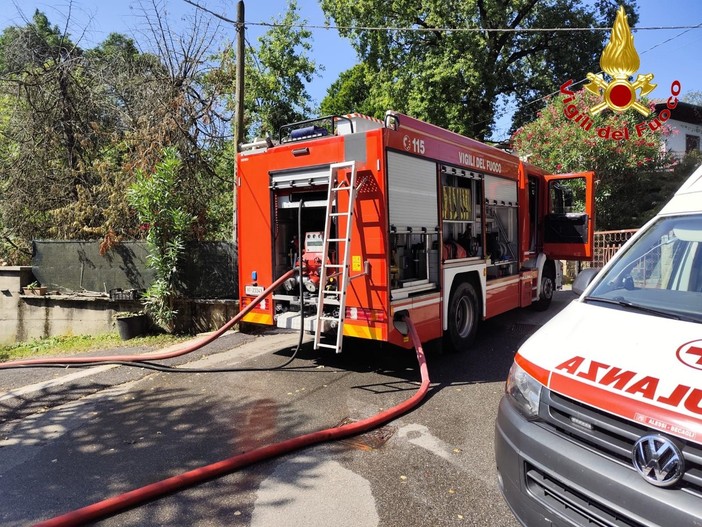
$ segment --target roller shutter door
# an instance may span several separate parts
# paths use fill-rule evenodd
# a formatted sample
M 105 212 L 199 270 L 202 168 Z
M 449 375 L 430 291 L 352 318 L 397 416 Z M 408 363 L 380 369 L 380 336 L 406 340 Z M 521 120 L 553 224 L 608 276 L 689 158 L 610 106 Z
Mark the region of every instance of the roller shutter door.
M 393 152 L 388 152 L 388 162 L 389 210 L 390 224 L 402 231 L 409 227 L 416 229 L 423 227 L 432 232 L 438 225 L 437 174 L 436 163 Z

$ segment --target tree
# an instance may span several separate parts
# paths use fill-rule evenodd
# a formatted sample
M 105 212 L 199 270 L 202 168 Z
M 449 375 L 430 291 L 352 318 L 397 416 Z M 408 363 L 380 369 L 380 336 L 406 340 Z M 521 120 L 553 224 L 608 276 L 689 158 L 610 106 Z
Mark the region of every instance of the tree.
M 94 49 L 83 50 L 72 42 L 70 36 L 53 24 L 39 10 L 25 26 L 7 27 L 0 35 L 0 153 L 0 185 L 5 194 L 0 206 L 0 258 L 13 263 L 26 263 L 30 254 L 29 243 L 34 238 L 88 239 L 102 238 L 105 251 L 121 238 L 140 237 L 137 218 L 123 197 L 134 178 L 135 170 L 153 171 L 165 147 L 175 147 L 183 164 L 180 190 L 187 199 L 188 210 L 198 219 L 192 227 L 195 239 L 230 238 L 232 230 L 231 195 L 233 172 L 220 159 L 231 137 L 228 129 L 230 118 L 222 93 L 206 79 L 217 65 L 212 60 L 218 27 L 197 12 L 181 34 L 171 29 L 161 0 L 144 1 L 137 4 L 141 7 L 146 53 L 131 38 L 114 33 Z
M 328 93 L 334 95 L 325 97 L 321 104 L 320 109 L 321 115 L 343 115 L 352 111 L 367 115 L 375 115 L 382 114 L 384 109 L 374 104 L 368 97 L 373 84 L 373 73 L 366 63 L 360 63 L 341 73 L 339 77 L 328 89 Z
M 480 139 L 489 135 L 498 111 L 507 100 L 514 98 L 518 107 L 516 124 L 529 121 L 538 109 L 532 102 L 556 90 L 565 80 L 584 78 L 587 72 L 599 71 L 598 61 L 608 35 L 605 31 L 553 31 L 531 32 L 488 30 L 503 28 L 510 30 L 528 29 L 610 27 L 620 3 L 625 6 L 631 26 L 638 20 L 634 1 L 597 0 L 593 3 L 582 0 L 517 0 L 510 2 L 495 0 L 450 1 L 442 0 L 321 0 L 324 13 L 339 26 L 341 34 L 350 38 L 366 69 L 355 68 L 330 90 L 322 104 L 325 108 L 338 108 L 337 97 L 358 104 L 358 108 L 346 108 L 345 113 L 362 107 L 372 109 L 375 117 L 382 117 L 382 110 L 391 108 Z M 359 94 L 359 74 L 365 94 Z M 373 28 L 401 28 L 377 30 Z
M 596 192 L 597 230 L 636 228 L 654 215 L 669 198 L 675 187 L 669 184 L 670 170 L 674 162 L 663 152 L 662 143 L 670 131 L 664 126 L 656 131 L 640 126 L 641 136 L 637 131 L 637 124 L 645 122 L 637 112 L 629 111 L 621 114 L 605 111 L 594 117 L 592 126 L 588 131 L 566 115 L 565 108 L 574 105 L 579 115 L 587 115 L 588 110 L 602 100 L 586 90 L 579 90 L 570 101 L 560 95 L 553 97 L 534 121 L 518 129 L 512 137 L 512 147 L 521 158 L 554 173 L 594 171 L 598 182 Z M 611 139 L 612 133 L 627 129 L 629 137 L 617 140 Z M 647 122 L 654 122 L 652 117 Z
M 135 136 L 129 138 L 134 146 L 134 158 L 141 170 L 151 171 L 161 159 L 161 152 L 168 147 L 175 147 L 183 164 L 181 171 L 183 176 L 179 190 L 187 201 L 187 211 L 197 218 L 193 226 L 193 235 L 196 240 L 231 238 L 232 228 L 232 186 L 235 178 L 229 163 L 221 157 L 229 155 L 231 112 L 225 103 L 229 86 L 211 82 L 212 76 L 226 64 L 217 64 L 217 57 L 221 57 L 219 42 L 222 28 L 215 20 L 196 9 L 181 31 L 172 28 L 168 19 L 165 0 L 140 0 L 138 4 L 142 12 L 146 45 L 158 59 L 161 70 L 154 70 L 153 79 L 147 79 L 148 97 L 143 97 L 134 129 Z
M 51 212 L 81 198 L 81 190 L 95 183 L 94 175 L 88 168 L 92 163 L 92 152 L 100 149 L 104 136 L 94 132 L 95 124 L 100 122 L 100 112 L 95 103 L 95 89 L 89 72 L 83 68 L 83 51 L 71 41 L 70 36 L 51 24 L 43 13 L 36 11 L 31 21 L 22 27 L 8 27 L 0 36 L 0 95 L 3 100 L 4 115 L 0 149 L 8 153 L 0 158 L 4 195 L 0 212 L 5 240 L 27 254 L 29 240 L 47 233 L 53 223 Z
M 690 104 L 693 104 L 698 106 L 702 106 L 702 91 L 697 90 L 693 90 L 686 93 L 682 96 L 681 100 Z
M 282 19 L 274 20 L 274 26 L 259 39 L 259 46 L 257 50 L 252 50 L 246 55 L 245 90 L 245 121 L 249 137 L 263 136 L 267 133 L 273 137 L 283 125 L 309 118 L 313 110 L 310 96 L 305 87 L 318 72 L 319 68 L 309 55 L 311 51 L 311 32 L 301 27 L 306 22 L 300 20 L 296 0 L 289 0 L 288 9 Z

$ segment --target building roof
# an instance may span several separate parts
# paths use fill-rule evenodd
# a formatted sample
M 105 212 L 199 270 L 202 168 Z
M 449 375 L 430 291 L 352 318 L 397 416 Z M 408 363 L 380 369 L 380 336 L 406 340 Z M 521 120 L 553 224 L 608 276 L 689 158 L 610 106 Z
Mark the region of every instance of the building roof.
M 679 101 L 674 109 L 671 110 L 671 119 L 692 124 L 702 124 L 702 106 Z M 665 108 L 668 100 L 656 99 L 651 100 L 655 105 L 655 111 L 658 113 Z

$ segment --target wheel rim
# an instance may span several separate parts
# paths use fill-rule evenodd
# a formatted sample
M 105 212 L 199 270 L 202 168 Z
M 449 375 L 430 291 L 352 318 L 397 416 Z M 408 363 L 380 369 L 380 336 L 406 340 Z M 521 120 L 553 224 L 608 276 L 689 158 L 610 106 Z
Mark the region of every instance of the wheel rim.
M 466 337 L 470 332 L 473 322 L 473 312 L 471 304 L 467 297 L 462 296 L 457 303 L 454 317 L 457 334 L 462 338 Z
M 551 299 L 553 295 L 554 287 L 553 280 L 548 276 L 543 278 L 542 283 L 542 297 L 546 299 Z

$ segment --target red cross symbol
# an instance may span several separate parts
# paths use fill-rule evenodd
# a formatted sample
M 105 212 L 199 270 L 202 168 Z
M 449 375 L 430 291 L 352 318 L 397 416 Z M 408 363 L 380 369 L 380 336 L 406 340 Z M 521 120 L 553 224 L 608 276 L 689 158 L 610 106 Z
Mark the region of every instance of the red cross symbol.
M 702 347 L 692 346 L 685 351 L 686 354 L 695 355 L 698 357 L 696 364 L 701 365 L 702 365 Z

